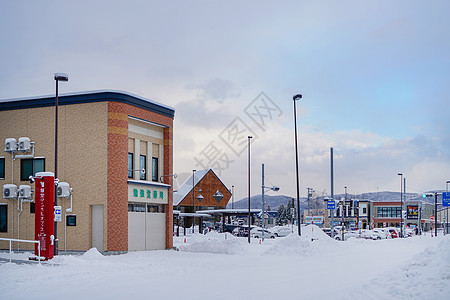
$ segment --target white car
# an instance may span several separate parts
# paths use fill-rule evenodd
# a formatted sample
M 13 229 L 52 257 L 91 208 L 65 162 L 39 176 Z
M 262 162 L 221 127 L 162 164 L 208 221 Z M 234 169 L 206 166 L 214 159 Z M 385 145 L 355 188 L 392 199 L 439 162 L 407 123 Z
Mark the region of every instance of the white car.
M 250 231 L 250 236 L 256 238 L 262 238 L 263 235 L 262 235 L 264 231 L 264 238 L 272 238 L 274 239 L 276 237 L 275 234 L 265 229 L 259 228 L 255 228 Z
M 278 237 L 284 237 L 292 233 L 291 229 L 286 227 L 281 227 L 275 230 L 274 231 L 275 236 Z
M 342 240 L 346 241 L 350 238 L 356 237 L 355 238 L 359 236 L 359 233 L 356 231 L 345 231 L 344 234 L 344 238 L 342 238 L 342 233 L 340 230 L 337 235 L 336 233 L 334 239 L 340 241 Z
M 379 240 L 384 239 L 386 238 L 386 234 L 379 230 L 361 230 L 360 237 L 366 239 Z
M 383 228 L 377 228 L 373 229 L 373 230 L 375 234 L 376 233 L 379 237 L 380 236 L 381 239 L 388 239 L 392 238 L 390 233 L 388 232 L 390 231 Z

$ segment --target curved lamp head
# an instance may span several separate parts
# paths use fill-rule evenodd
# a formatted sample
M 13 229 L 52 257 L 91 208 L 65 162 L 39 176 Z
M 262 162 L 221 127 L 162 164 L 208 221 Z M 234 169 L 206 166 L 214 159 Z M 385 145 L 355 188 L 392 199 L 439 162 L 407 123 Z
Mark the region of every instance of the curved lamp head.
M 55 73 L 54 75 L 54 79 L 58 81 L 68 81 L 68 75 L 65 73 Z
M 298 95 L 293 96 L 293 99 L 294 101 L 299 100 L 303 97 L 302 96 L 301 94 L 296 94 Z

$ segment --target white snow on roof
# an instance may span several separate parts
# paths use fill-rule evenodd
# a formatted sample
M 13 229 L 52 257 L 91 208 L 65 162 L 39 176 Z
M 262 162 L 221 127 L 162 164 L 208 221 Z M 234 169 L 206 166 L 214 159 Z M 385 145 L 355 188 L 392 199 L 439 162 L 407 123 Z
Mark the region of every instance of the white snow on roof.
M 200 180 L 208 173 L 210 169 L 207 169 L 203 170 L 199 170 L 195 172 L 195 174 L 191 175 L 183 184 L 178 190 L 178 191 L 173 193 L 173 205 L 175 206 L 179 205 L 182 200 L 189 194 L 193 187 L 193 178 L 191 178 L 195 175 L 194 180 L 194 186 L 197 185 Z
M 196 213 L 216 214 L 220 214 L 224 213 L 225 214 L 231 214 L 235 213 L 240 214 L 244 214 L 248 213 L 248 208 L 245 208 L 241 209 L 226 209 L 208 210 L 204 210 L 196 211 Z M 250 213 L 260 213 L 261 211 L 261 209 L 250 209 Z
M 176 110 L 174 108 L 158 102 L 124 91 L 108 89 L 104 89 L 102 90 L 98 90 L 86 91 L 67 93 L 63 93 L 58 95 L 59 97 L 68 96 L 72 96 L 90 94 L 94 94 L 98 93 L 109 92 L 123 94 L 133 97 L 137 98 L 144 101 L 155 104 L 159 106 L 167 108 L 172 110 Z M 34 96 L 30 97 L 26 97 L 7 99 L 0 99 L 0 103 L 5 102 L 12 102 L 19 101 L 34 100 L 38 99 L 45 98 L 55 97 L 55 94 L 49 94 L 51 95 Z

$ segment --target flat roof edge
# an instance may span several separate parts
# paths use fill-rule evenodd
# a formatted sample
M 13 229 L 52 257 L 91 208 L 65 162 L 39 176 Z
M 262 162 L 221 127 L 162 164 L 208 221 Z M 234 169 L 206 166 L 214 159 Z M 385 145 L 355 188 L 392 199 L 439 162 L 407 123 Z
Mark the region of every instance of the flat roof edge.
M 98 90 L 96 91 L 91 91 L 60 94 L 58 98 L 58 105 L 65 105 L 109 101 L 121 102 L 145 109 L 159 114 L 174 118 L 175 109 L 174 108 L 127 92 L 114 90 Z M 55 95 L 47 95 L 45 96 L 29 97 L 10 99 L 0 99 L 0 111 L 5 110 L 10 110 L 28 108 L 44 107 L 55 106 Z

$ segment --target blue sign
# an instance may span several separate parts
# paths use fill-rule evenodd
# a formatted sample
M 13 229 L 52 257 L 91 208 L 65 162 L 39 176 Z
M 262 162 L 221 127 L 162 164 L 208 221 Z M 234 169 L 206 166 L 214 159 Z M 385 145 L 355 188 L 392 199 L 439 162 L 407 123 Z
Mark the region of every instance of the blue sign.
M 354 207 L 357 207 L 358 205 L 358 200 L 354 200 Z
M 449 207 L 450 205 L 450 192 L 443 192 L 442 195 L 442 205 L 445 207 Z
M 335 208 L 335 202 L 334 200 L 331 200 L 327 201 L 327 209 L 330 210 L 334 210 Z

